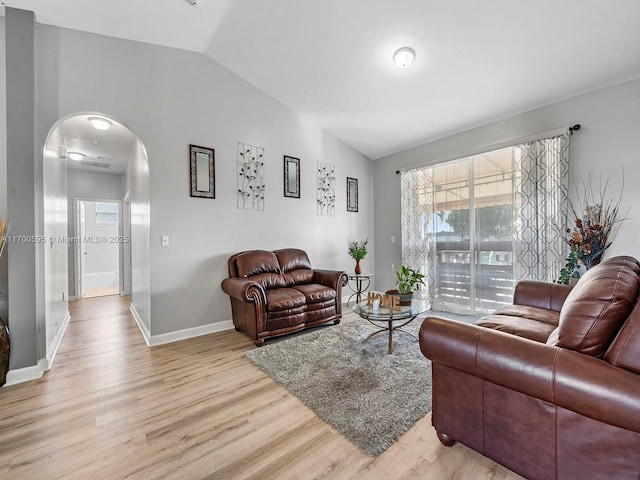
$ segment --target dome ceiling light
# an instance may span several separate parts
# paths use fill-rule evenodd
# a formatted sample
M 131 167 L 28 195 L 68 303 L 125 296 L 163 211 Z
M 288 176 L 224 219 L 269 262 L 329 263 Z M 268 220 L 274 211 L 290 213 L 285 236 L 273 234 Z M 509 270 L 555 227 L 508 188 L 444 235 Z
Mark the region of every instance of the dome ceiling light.
M 415 58 L 415 52 L 412 48 L 408 47 L 402 47 L 395 52 L 393 56 L 394 63 L 400 68 L 404 69 L 410 66 L 413 62 Z
M 72 160 L 75 161 L 82 161 L 85 157 L 86 155 L 82 153 L 78 152 L 67 152 L 67 157 Z
M 104 118 L 100 117 L 89 117 L 88 119 L 89 121 L 95 129 L 104 131 L 109 129 L 111 127 L 112 123 L 112 122 Z

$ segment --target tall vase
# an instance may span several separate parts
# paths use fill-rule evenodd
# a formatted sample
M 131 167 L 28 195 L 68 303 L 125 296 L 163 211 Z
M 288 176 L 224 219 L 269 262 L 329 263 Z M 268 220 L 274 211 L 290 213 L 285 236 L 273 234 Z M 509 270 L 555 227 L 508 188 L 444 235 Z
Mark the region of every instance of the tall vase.
M 4 321 L 0 317 L 0 386 L 4 385 L 6 381 L 6 377 L 8 370 L 9 363 L 10 345 L 10 340 L 9 331 L 7 326 Z
M 356 259 L 356 263 L 354 271 L 356 272 L 354 273 L 358 275 L 362 272 L 360 264 L 360 259 Z

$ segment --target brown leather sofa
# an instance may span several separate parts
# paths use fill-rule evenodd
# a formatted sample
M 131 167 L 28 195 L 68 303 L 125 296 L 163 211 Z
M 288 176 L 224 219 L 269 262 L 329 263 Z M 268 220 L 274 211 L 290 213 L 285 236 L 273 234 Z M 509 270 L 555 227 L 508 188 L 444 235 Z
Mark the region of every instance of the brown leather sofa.
M 341 297 L 342 288 L 347 282 L 346 272 L 313 269 L 307 255 L 303 250 L 289 248 L 274 251 L 256 250 L 241 252 L 231 256 L 228 261 L 229 278 L 222 281 L 222 290 L 230 296 L 233 320 L 236 330 L 245 332 L 255 339 L 255 343 L 259 347 L 263 345 L 266 338 L 281 335 L 328 322 L 339 323 L 342 315 Z
M 640 265 L 636 259 L 629 257 L 614 257 L 589 270 L 574 287 L 527 281 L 517 283 L 513 305 L 481 319 L 473 325 L 433 317 L 423 320 L 420 333 L 421 352 L 432 361 L 433 402 L 432 422 L 442 443 L 448 447 L 458 441 L 529 479 L 640 479 L 640 305 L 638 301 Z

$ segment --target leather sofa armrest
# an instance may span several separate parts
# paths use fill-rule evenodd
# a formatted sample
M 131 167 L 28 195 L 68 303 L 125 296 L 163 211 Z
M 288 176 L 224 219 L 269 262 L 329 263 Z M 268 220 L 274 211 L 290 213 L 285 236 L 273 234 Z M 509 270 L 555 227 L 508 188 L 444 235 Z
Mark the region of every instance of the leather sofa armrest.
M 435 317 L 429 317 L 423 321 L 420 331 L 420 347 L 423 354 L 434 362 L 446 365 L 485 380 L 609 424 L 640 432 L 640 376 L 633 373 L 610 365 L 602 360 L 576 352 L 537 342 L 503 332 Z
M 343 286 L 347 284 L 348 278 L 344 271 L 335 271 L 331 270 L 313 269 L 313 282 L 335 289 L 338 294 L 341 292 Z
M 223 291 L 232 297 L 246 303 L 257 303 L 266 304 L 266 295 L 262 285 L 254 281 L 241 278 L 231 277 L 223 280 L 221 286 Z
M 563 304 L 573 287 L 565 285 L 527 280 L 523 280 L 516 284 L 514 295 L 513 304 L 527 306 L 543 308 L 557 311 L 561 310 Z
M 555 404 L 592 418 L 625 429 L 640 433 L 640 375 L 621 368 L 615 367 L 601 359 L 569 350 L 560 348 L 555 371 Z

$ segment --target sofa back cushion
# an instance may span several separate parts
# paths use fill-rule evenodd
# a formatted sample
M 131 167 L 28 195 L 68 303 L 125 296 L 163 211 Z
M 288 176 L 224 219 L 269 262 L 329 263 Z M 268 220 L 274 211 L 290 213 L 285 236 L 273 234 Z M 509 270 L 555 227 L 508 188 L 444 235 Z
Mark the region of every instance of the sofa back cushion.
M 640 301 L 637 301 L 635 306 L 632 312 L 611 344 L 604 357 L 605 360 L 614 366 L 621 368 L 640 374 Z
M 280 266 L 277 258 L 273 252 L 262 250 L 251 250 L 235 255 L 235 264 L 237 276 L 241 278 L 245 278 L 262 273 L 267 273 L 280 274 Z
M 305 251 L 299 249 L 289 248 L 287 249 L 275 250 L 274 254 L 277 258 L 280 268 L 284 274 L 293 270 L 302 269 L 306 269 L 311 270 L 311 263 Z
M 634 307 L 638 293 L 638 262 L 628 257 L 615 257 L 587 271 L 568 296 L 560 312 L 557 346 L 577 351 L 581 353 L 597 357 L 602 356 Z
M 307 284 L 311 283 L 313 278 L 313 272 L 309 258 L 305 251 L 298 249 L 289 248 L 278 250 L 274 252 L 278 259 L 283 273 L 284 280 L 287 286 L 291 286 Z

